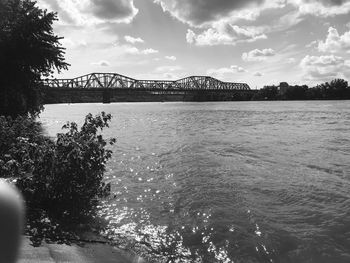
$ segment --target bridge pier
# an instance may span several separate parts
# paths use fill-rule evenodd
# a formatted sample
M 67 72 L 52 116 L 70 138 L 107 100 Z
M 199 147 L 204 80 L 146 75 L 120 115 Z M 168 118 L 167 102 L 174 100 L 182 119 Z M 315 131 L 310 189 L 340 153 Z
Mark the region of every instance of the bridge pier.
M 112 95 L 110 90 L 108 89 L 104 89 L 103 92 L 103 96 L 102 101 L 104 104 L 108 104 L 111 103 L 111 95 Z

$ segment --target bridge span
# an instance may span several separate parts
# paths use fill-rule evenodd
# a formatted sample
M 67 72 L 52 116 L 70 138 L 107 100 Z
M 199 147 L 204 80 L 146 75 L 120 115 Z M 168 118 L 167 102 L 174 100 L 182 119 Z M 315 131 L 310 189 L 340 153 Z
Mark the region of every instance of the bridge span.
M 177 80 L 139 80 L 115 73 L 93 73 L 71 79 L 46 79 L 42 80 L 43 91 L 44 95 L 44 103 L 65 103 L 94 102 L 103 102 L 107 103 L 111 102 L 144 101 L 212 101 L 235 100 L 249 100 L 252 96 L 254 92 L 246 83 L 225 82 L 209 76 L 191 76 Z
M 115 73 L 93 73 L 71 79 L 47 79 L 43 80 L 43 85 L 54 88 L 82 88 L 86 89 L 93 88 L 128 89 L 166 90 L 218 90 L 216 91 L 225 90 L 250 90 L 250 87 L 245 83 L 224 82 L 209 76 L 191 76 L 177 80 L 172 81 L 168 80 L 139 80 Z

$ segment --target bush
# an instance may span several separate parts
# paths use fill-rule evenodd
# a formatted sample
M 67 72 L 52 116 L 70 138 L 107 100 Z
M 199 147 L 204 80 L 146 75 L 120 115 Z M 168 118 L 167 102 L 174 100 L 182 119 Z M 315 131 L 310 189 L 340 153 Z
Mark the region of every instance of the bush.
M 28 173 L 32 173 L 34 163 L 33 163 L 35 152 L 37 152 L 37 147 L 42 144 L 45 140 L 44 136 L 42 136 L 42 129 L 39 123 L 35 122 L 33 119 L 25 117 L 19 117 L 13 120 L 11 117 L 0 116 L 0 177 L 4 178 L 13 177 L 21 177 Z
M 13 121 L 9 118 L 0 118 L 0 135 L 8 133 L 6 141 L 1 140 L 1 144 L 0 161 L 5 165 L 1 169 L 0 176 L 5 177 L 6 174 L 17 178 L 17 185 L 23 193 L 28 205 L 35 208 L 42 208 L 59 218 L 66 217 L 76 219 L 91 213 L 104 189 L 103 176 L 107 160 L 111 157 L 111 151 L 106 148 L 107 144 L 113 144 L 116 139 L 104 140 L 100 132 L 107 126 L 111 119 L 111 115 L 103 112 L 99 115 L 94 117 L 90 114 L 86 115 L 85 122 L 79 131 L 77 123 L 68 123 L 62 127 L 69 130 L 65 133 L 58 133 L 56 142 L 40 134 L 40 125 L 32 120 L 20 118 Z

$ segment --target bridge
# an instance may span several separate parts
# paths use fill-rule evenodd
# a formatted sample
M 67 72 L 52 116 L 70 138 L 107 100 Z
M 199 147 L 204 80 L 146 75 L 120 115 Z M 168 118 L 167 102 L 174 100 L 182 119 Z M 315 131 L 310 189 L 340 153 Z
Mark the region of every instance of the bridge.
M 176 80 L 139 80 L 115 73 L 92 73 L 72 79 L 46 79 L 42 80 L 42 84 L 48 103 L 69 102 L 95 102 L 102 101 L 107 103 L 117 101 L 188 101 L 227 100 L 240 100 L 237 97 L 251 95 L 252 91 L 246 83 L 225 82 L 209 76 L 191 76 Z M 63 101 L 56 99 L 64 97 Z
M 97 88 L 128 89 L 162 90 L 214 90 L 218 91 L 237 90 L 250 90 L 250 87 L 244 83 L 240 83 L 224 82 L 212 77 L 206 76 L 192 76 L 173 81 L 163 80 L 139 80 L 115 73 L 93 73 L 71 79 L 46 79 L 42 81 L 45 86 L 56 88 L 82 88 L 86 89 L 91 88 Z

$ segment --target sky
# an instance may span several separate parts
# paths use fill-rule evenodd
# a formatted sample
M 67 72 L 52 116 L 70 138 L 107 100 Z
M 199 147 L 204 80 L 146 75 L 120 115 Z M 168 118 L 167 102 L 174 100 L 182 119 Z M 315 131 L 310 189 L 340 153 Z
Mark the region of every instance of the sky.
M 57 12 L 59 20 L 54 23 L 54 33 L 65 38 L 60 41 L 66 49 L 66 61 L 71 64 L 70 69 L 54 76 L 58 78 L 72 78 L 95 72 L 112 72 L 139 79 L 173 80 L 192 75 L 208 75 L 224 81 L 247 83 L 253 89 L 286 81 L 292 85 L 306 84 L 310 86 L 337 78 L 350 79 L 350 0 L 38 0 L 38 5 L 42 8 Z

